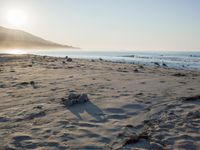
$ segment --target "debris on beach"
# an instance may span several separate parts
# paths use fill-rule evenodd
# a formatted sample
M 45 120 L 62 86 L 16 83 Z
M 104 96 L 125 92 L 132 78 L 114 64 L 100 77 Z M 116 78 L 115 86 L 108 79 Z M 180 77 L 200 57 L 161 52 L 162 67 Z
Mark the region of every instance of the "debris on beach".
M 115 150 L 116 147 L 118 149 L 130 144 L 135 144 L 141 140 L 148 140 L 149 138 L 147 132 L 141 130 L 140 132 L 137 128 L 135 128 L 131 125 L 127 125 L 129 126 L 124 127 L 120 133 L 118 133 L 117 137 L 116 135 L 116 139 L 113 143 L 112 146 Z
M 88 94 L 80 94 L 70 93 L 68 97 L 69 98 L 62 98 L 62 103 L 63 101 L 64 105 L 69 107 L 70 106 L 76 105 L 77 104 L 81 104 L 85 103 L 89 101 L 89 99 L 87 95 Z

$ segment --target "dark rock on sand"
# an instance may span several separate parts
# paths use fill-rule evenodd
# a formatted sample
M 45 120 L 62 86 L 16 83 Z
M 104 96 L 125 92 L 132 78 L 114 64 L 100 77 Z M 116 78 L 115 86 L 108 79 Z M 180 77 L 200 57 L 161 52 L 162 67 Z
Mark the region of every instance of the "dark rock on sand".
M 26 82 L 22 82 L 23 83 L 19 83 L 21 84 L 19 85 L 26 86 L 30 83 Z
M 161 65 L 157 62 L 154 62 L 155 65 L 159 67 Z
M 165 67 L 169 67 L 166 65 L 167 64 L 163 62 L 162 65 Z
M 42 109 L 44 107 L 41 105 L 37 105 L 39 106 L 34 106 L 33 109 Z
M 134 72 L 138 72 L 140 71 L 136 68 L 135 70 L 134 68 Z
M 68 58 L 67 60 L 68 62 L 72 62 L 73 61 L 72 58 Z
M 184 100 L 182 101 L 193 101 L 200 100 L 200 95 L 196 95 L 194 96 L 181 98 Z
M 65 105 L 68 106 L 74 106 L 72 105 L 87 103 L 85 102 L 89 101 L 89 99 L 87 95 L 88 94 L 80 94 L 70 93 L 67 99 L 63 98 L 62 100 Z
M 186 75 L 187 74 L 180 73 L 177 73 L 173 74 L 173 76 L 180 77 L 185 77 Z
M 30 84 L 33 85 L 36 83 L 34 81 L 30 81 Z

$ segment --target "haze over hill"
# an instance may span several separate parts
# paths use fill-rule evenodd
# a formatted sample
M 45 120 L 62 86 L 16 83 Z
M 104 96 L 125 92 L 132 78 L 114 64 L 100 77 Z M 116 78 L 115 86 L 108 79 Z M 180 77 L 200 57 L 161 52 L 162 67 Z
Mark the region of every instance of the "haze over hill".
M 60 44 L 45 40 L 41 38 L 26 32 L 21 30 L 10 29 L 3 27 L 0 26 L 0 48 L 76 48 L 74 47 Z

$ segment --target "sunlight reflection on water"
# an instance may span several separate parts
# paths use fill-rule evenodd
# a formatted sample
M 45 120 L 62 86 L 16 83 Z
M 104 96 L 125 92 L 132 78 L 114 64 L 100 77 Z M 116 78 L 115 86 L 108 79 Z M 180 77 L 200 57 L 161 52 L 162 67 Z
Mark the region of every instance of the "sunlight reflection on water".
M 14 54 L 18 55 L 23 54 L 27 54 L 27 52 L 23 50 L 19 49 L 13 49 L 11 50 L 10 50 L 6 53 L 10 54 Z

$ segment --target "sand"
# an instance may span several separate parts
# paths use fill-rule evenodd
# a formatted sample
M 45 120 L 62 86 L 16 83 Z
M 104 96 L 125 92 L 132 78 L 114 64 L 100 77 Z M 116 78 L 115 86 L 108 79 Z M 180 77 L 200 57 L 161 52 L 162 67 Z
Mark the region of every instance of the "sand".
M 110 62 L 102 60 L 88 60 L 74 59 L 70 63 L 63 58 L 47 57 L 31 55 L 0 55 L 0 150 L 27 150 L 31 149 L 42 150 L 88 149 L 149 149 L 156 150 L 163 149 L 168 150 L 175 149 L 196 150 L 200 149 L 200 71 L 179 70 L 166 68 Z M 63 103 L 63 99 L 67 99 L 70 93 L 81 94 L 87 94 L 89 101 L 71 106 L 67 106 Z

